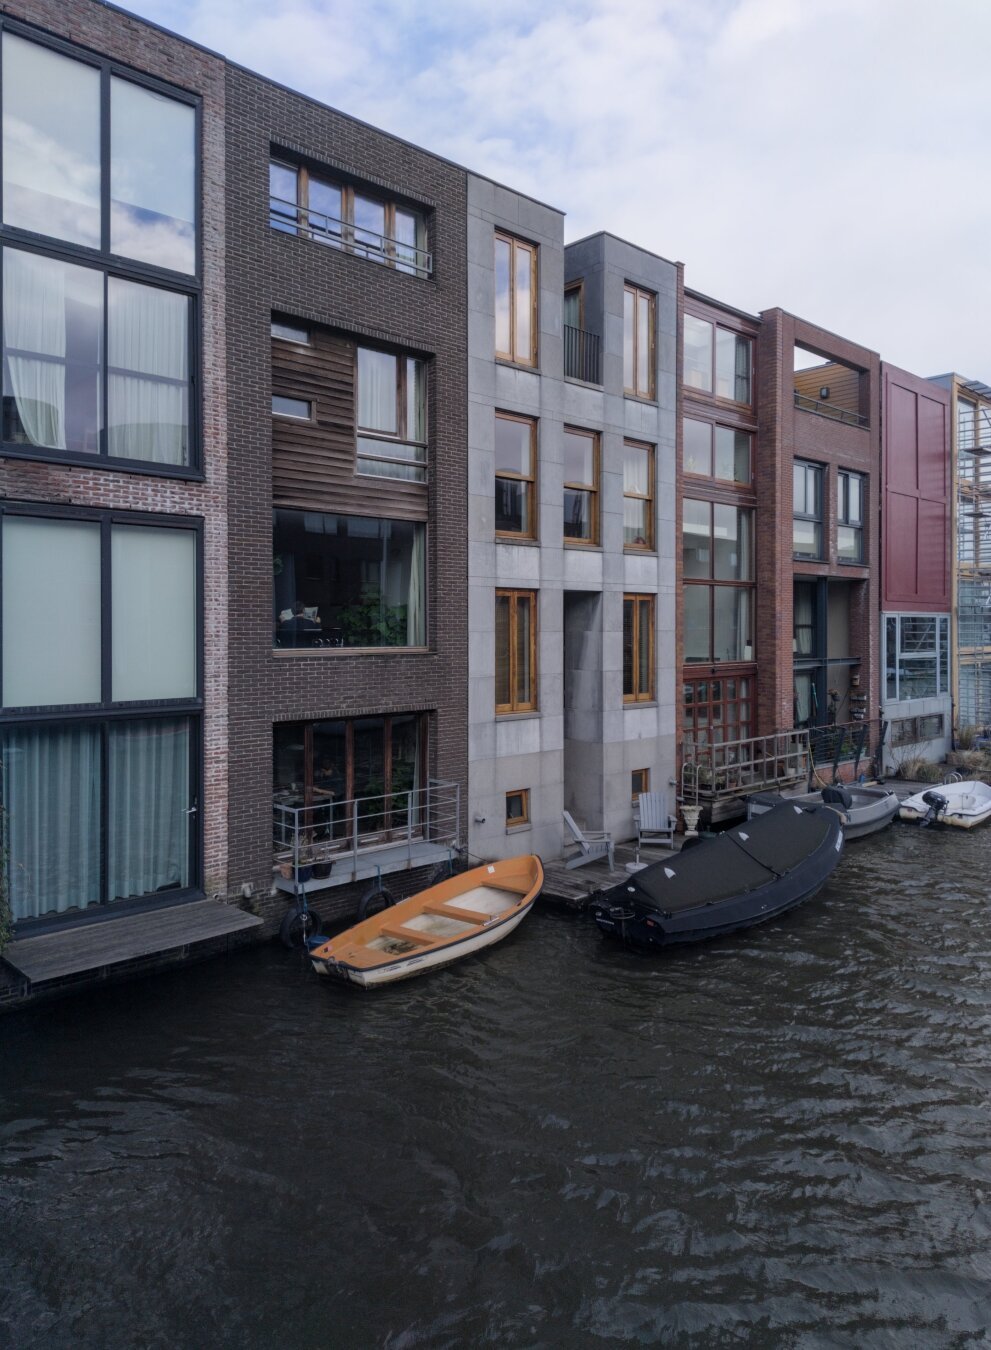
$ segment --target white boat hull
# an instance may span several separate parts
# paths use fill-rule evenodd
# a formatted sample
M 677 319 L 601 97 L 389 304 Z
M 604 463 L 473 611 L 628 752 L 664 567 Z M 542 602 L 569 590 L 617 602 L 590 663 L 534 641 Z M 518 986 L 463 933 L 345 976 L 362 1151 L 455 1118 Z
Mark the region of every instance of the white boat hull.
M 931 803 L 924 800 L 927 794 L 936 794 L 947 802 L 946 808 L 937 817 L 939 823 L 969 830 L 991 819 L 991 787 L 981 781 L 971 781 L 935 785 L 902 801 L 899 813 L 901 819 L 912 821 L 926 820 L 931 814 Z
M 313 967 L 321 975 L 343 978 L 364 988 L 368 988 L 399 981 L 454 962 L 483 949 L 493 945 L 510 934 L 533 908 L 534 901 L 502 922 L 493 923 L 459 942 L 433 951 L 412 955 L 404 960 L 392 962 L 387 966 L 365 970 L 349 966 L 343 963 L 335 963 L 332 970 L 330 962 L 311 956 Z

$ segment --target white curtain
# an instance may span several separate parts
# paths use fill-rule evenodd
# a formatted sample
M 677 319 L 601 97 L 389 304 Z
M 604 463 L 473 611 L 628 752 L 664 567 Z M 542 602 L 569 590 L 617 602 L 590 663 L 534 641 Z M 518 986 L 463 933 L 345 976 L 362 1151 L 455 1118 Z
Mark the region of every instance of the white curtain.
M 386 353 L 358 348 L 358 423 L 360 428 L 394 434 L 398 432 L 397 407 L 397 384 L 396 357 Z
M 65 449 L 65 358 L 66 352 L 65 265 L 6 248 L 3 269 L 4 291 L 3 311 L 5 343 L 11 387 L 19 417 L 30 444 L 55 449 Z M 32 352 L 52 358 L 47 360 L 9 354 L 11 349 Z
M 100 875 L 100 729 L 77 725 L 45 728 L 9 728 L 3 738 L 3 803 L 6 814 L 9 895 L 14 920 L 33 918 L 50 912 L 84 908 L 101 902 Z
M 425 527 L 417 524 L 413 529 L 413 535 L 407 605 L 407 645 L 412 646 L 422 646 L 425 642 L 425 614 L 424 599 L 425 577 Z
M 108 362 L 110 369 L 108 397 L 108 440 L 110 455 L 176 465 L 187 462 L 188 304 L 187 297 L 111 277 L 108 292 Z
M 189 722 L 184 718 L 123 723 L 110 727 L 109 746 L 108 865 L 109 899 L 119 899 L 187 885 L 189 881 L 189 741 Z

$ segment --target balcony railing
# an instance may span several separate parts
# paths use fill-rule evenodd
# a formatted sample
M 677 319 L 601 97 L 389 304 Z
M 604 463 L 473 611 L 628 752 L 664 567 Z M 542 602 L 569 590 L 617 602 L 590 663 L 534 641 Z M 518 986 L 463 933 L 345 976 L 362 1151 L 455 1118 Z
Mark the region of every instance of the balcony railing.
M 428 277 L 432 271 L 432 254 L 413 245 L 350 223 L 335 217 L 305 208 L 292 201 L 272 196 L 270 200 L 270 226 L 279 231 L 297 235 L 389 266 L 399 271 L 422 277 Z
M 592 384 L 601 384 L 601 340 L 598 334 L 564 324 L 564 377 L 580 380 Z
M 312 805 L 301 804 L 290 794 L 273 802 L 273 841 L 277 886 L 288 891 L 319 889 L 440 861 L 459 845 L 460 786 L 456 783 L 431 780 L 426 787 L 351 799 L 328 800 Z
M 821 400 L 802 394 L 796 389 L 794 395 L 795 406 L 803 410 L 857 427 L 869 427 L 869 419 L 865 416 L 827 401 Z

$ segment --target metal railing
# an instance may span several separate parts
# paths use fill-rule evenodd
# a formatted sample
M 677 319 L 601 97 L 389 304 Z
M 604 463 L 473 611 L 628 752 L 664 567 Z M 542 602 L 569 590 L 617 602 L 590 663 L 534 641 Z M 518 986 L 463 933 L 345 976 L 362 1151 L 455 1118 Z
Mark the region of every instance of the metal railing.
M 684 803 L 693 804 L 734 797 L 803 781 L 808 777 L 811 764 L 808 730 L 798 729 L 715 744 L 687 737 L 682 744 L 680 797 Z
M 808 732 L 812 762 L 817 777 L 822 778 L 828 774 L 834 782 L 840 778 L 840 765 L 852 766 L 852 776 L 875 769 L 880 765 L 882 748 L 887 734 L 888 724 L 884 719 L 865 719 L 810 728 Z
M 564 325 L 564 376 L 570 378 L 593 384 L 601 384 L 601 336 L 579 328 Z
M 796 389 L 794 395 L 795 407 L 857 427 L 869 427 L 869 418 L 861 414 L 841 407 L 836 404 L 821 400 L 802 394 Z
M 410 865 L 425 846 L 458 847 L 460 828 L 460 784 L 433 780 L 425 787 L 350 799 L 333 799 L 310 805 L 297 805 L 277 800 L 273 802 L 273 844 L 275 861 L 281 873 L 296 886 L 314 881 L 335 885 L 335 871 L 342 882 L 351 880 L 362 862 L 375 853 L 381 855 L 383 873 Z
M 432 254 L 426 250 L 335 217 L 299 206 L 296 202 L 270 196 L 270 225 L 277 230 L 298 235 L 385 264 L 405 273 L 425 277 L 432 273 Z

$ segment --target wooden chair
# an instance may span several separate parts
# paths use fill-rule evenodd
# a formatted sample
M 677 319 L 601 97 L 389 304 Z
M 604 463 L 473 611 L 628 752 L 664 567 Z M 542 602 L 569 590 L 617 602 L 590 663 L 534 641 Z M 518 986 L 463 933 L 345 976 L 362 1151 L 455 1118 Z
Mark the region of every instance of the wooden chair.
M 635 815 L 638 848 L 646 844 L 662 844 L 673 847 L 677 818 L 669 813 L 667 792 L 642 792 L 635 807 Z
M 614 844 L 610 833 L 606 831 L 598 831 L 582 830 L 568 811 L 564 811 L 563 816 L 566 827 L 573 837 L 565 843 L 566 848 L 576 843 L 580 852 L 565 860 L 567 869 L 574 868 L 607 856 L 610 870 L 614 869 Z

